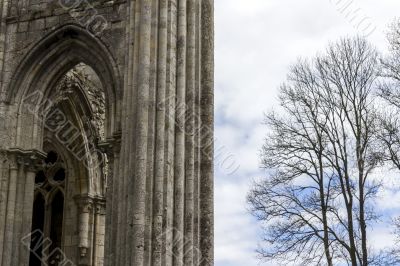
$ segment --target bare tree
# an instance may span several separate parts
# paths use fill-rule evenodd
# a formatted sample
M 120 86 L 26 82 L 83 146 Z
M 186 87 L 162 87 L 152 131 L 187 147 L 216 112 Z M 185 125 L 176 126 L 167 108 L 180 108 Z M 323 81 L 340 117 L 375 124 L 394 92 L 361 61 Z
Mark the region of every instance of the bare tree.
M 266 179 L 255 184 L 248 198 L 252 211 L 257 218 L 264 222 L 266 231 L 265 240 L 270 244 L 259 252 L 264 256 L 285 262 L 289 261 L 305 265 L 334 265 L 345 262 L 351 265 L 369 265 L 373 256 L 368 254 L 367 224 L 376 217 L 368 205 L 368 200 L 375 195 L 378 187 L 369 181 L 370 174 L 381 161 L 381 154 L 375 150 L 377 118 L 372 96 L 378 74 L 378 55 L 374 48 L 361 38 L 342 40 L 330 46 L 325 54 L 317 57 L 309 62 L 300 60 L 290 71 L 287 82 L 281 86 L 280 96 L 281 112 L 272 112 L 266 115 L 266 123 L 270 130 L 262 150 L 262 164 L 268 174 Z
M 400 108 L 400 20 L 396 20 L 392 25 L 388 38 L 390 46 L 390 55 L 381 61 L 383 66 L 381 75 L 386 79 L 381 83 L 378 94 L 385 102 L 389 104 L 385 109 L 385 113 L 381 114 L 381 126 L 380 139 L 386 149 L 384 149 L 386 160 L 392 162 L 394 167 L 400 170 L 400 116 L 398 115 Z
M 382 144 L 382 154 L 386 162 L 390 162 L 392 167 L 395 169 L 400 170 L 400 91 L 400 18 L 392 23 L 388 37 L 390 48 L 389 56 L 382 60 L 382 75 L 384 79 L 381 83 L 378 94 L 385 104 L 384 112 L 380 113 L 380 126 L 379 139 Z M 390 265 L 400 264 L 400 218 L 395 218 L 394 223 L 395 228 L 394 232 L 397 237 L 396 246 L 385 253 L 383 257 L 390 262 Z

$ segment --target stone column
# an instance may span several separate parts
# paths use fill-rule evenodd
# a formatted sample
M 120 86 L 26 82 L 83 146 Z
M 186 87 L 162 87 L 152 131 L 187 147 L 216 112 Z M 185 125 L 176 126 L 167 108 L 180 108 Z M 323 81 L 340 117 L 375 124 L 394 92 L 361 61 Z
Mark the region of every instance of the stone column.
M 2 262 L 3 257 L 4 241 L 4 237 L 6 220 L 7 200 L 8 196 L 9 178 L 9 159 L 8 152 L 4 150 L 0 150 L 0 262 Z
M 106 208 L 106 203 L 105 198 L 99 197 L 83 196 L 85 197 L 76 197 L 75 199 L 77 203 L 79 212 L 78 233 L 79 263 L 80 266 L 90 265 L 103 266 L 104 250 L 105 224 Z
M 15 209 L 17 193 L 17 185 L 18 169 L 17 156 L 14 154 L 9 155 L 9 177 L 7 191 L 6 195 L 7 201 L 6 200 L 4 231 L 3 230 L 4 235 L 1 242 L 3 246 L 2 247 L 3 250 L 2 255 L 2 265 L 11 265 L 12 259 L 12 253 L 13 249 L 12 249 L 14 233 L 14 227 Z
M 95 209 L 94 230 L 94 234 L 93 245 L 94 249 L 93 256 L 93 265 L 103 266 L 104 264 L 105 232 L 105 224 L 106 208 L 106 204 L 105 199 L 98 198 L 95 202 Z
M 23 200 L 22 209 L 22 226 L 21 235 L 25 242 L 30 242 L 30 237 L 32 225 L 33 209 L 34 197 L 35 179 L 36 173 L 40 170 L 43 160 L 46 156 L 46 154 L 38 151 L 34 151 L 24 157 L 25 171 L 25 183 Z M 29 249 L 25 246 L 21 244 L 21 241 L 19 241 L 19 248 L 20 250 L 19 255 L 20 261 L 20 265 L 28 265 L 30 253 Z
M 31 228 L 33 206 L 34 184 L 35 175 L 41 160 L 45 158 L 45 154 L 36 150 L 24 150 L 17 148 L 13 148 L 2 153 L 7 155 L 7 160 L 3 161 L 3 167 L 2 176 L 8 178 L 8 180 L 2 184 L 2 196 L 6 196 L 6 203 L 0 207 L 6 206 L 0 213 L 2 215 L 0 223 L 2 241 L 2 265 L 24 265 L 29 257 L 29 248 L 22 243 L 28 243 L 27 238 L 29 235 Z M 4 170 L 4 162 L 7 162 L 8 166 Z M 3 193 L 5 188 L 7 188 L 7 192 Z M 4 183 L 9 185 L 3 187 Z
M 0 73 L 2 73 L 4 69 L 5 62 L 6 56 L 5 52 L 6 50 L 6 41 L 7 23 L 7 19 L 6 19 L 9 13 L 9 6 L 11 2 L 12 1 L 1 0 L 3 1 L 0 1 L 0 49 Z M 3 87 L 4 83 L 3 79 L 0 79 L 0 102 L 1 102 L 5 88 Z M 1 260 L 1 255 L 0 258 Z
M 200 250 L 201 254 L 200 265 L 203 266 L 214 265 L 214 171 L 214 81 L 214 0 L 202 0 L 201 11 L 201 92 L 200 98 L 201 110 L 201 125 L 202 131 L 200 132 L 201 146 L 200 187 Z
M 90 233 L 93 229 L 92 228 L 91 217 L 93 212 L 94 204 L 93 199 L 86 197 L 77 197 L 76 200 L 78 207 L 78 243 L 79 265 L 91 265 L 91 258 L 90 253 L 94 248 L 91 244 L 91 238 Z
M 99 143 L 99 150 L 106 154 L 108 162 L 108 169 L 106 191 L 106 199 L 105 206 L 106 210 L 105 227 L 105 238 L 104 249 L 110 251 L 104 257 L 104 264 L 107 265 L 107 263 L 113 261 L 116 250 L 116 240 L 117 228 L 112 226 L 113 222 L 117 221 L 118 209 L 118 199 L 114 196 L 118 194 L 118 182 L 120 181 L 115 179 L 115 178 L 119 169 L 119 160 L 121 148 L 121 132 L 117 133 L 111 138 L 103 142 Z
M 119 162 L 114 164 L 112 183 L 112 193 L 107 193 L 107 214 L 113 217 L 107 217 L 106 248 L 106 266 L 183 265 L 187 266 L 213 265 L 213 228 L 214 224 L 213 205 L 213 84 L 214 61 L 213 0 L 138 0 L 128 2 L 127 12 L 129 19 L 126 26 L 126 51 L 123 112 L 122 117 L 121 148 Z

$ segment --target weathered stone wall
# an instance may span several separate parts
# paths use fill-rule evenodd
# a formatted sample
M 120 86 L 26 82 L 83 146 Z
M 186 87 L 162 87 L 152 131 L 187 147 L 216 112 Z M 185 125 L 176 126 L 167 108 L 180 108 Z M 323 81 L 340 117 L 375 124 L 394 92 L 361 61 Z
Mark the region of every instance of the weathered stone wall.
M 108 155 L 110 167 L 107 190 L 106 217 L 90 216 L 90 222 L 99 225 L 96 230 L 101 234 L 105 228 L 105 266 L 144 265 L 213 265 L 213 48 L 213 0 L 165 0 L 89 1 L 90 12 L 96 11 L 95 15 L 105 19 L 107 26 L 104 30 L 87 28 L 88 9 L 80 6 L 72 13 L 64 7 L 76 3 L 72 0 L 63 2 L 38 0 L 0 0 L 0 121 L 6 117 L 10 119 L 9 124 L 0 128 L 0 152 L 6 153 L 13 148 L 30 152 L 43 149 L 43 123 L 35 114 L 21 112 L 21 100 L 30 93 L 39 91 L 48 96 L 58 78 L 76 64 L 83 62 L 94 69 L 102 82 L 106 97 L 106 108 L 105 139 L 98 147 Z M 25 177 L 6 160 L 0 166 L 0 230 L 0 265 L 9 265 L 10 254 L 17 254 L 18 265 L 26 265 L 26 254 L 17 252 L 18 235 L 7 229 L 17 221 L 13 208 L 20 192 L 15 189 L 20 179 Z M 65 245 L 69 254 L 78 254 L 76 239 Z M 95 260 L 88 265 L 100 265 L 102 254 L 95 254 Z M 29 227 L 29 217 L 21 220 L 24 227 Z M 31 208 L 27 202 L 22 210 L 29 214 Z
M 51 32 L 67 24 L 74 24 L 88 30 L 89 34 L 96 34 L 98 39 L 112 52 L 121 70 L 123 69 L 125 61 L 124 45 L 126 6 L 126 1 L 92 1 L 87 5 L 85 1 L 80 1 L 83 3 L 81 8 L 73 9 L 64 8 L 79 2 L 77 1 L 65 1 L 65 4 L 62 0 L 50 1 L 42 1 L 41 7 L 31 9 L 29 5 L 25 10 L 17 7 L 17 0 L 13 0 L 9 2 L 4 1 L 5 8 L 9 5 L 9 11 L 6 16 L 2 18 L 4 36 L 0 37 L 0 39 L 4 38 L 4 43 L 1 47 L 0 58 L 4 60 L 3 66 L 3 74 L 0 79 L 2 86 L 2 96 L 0 99 L 5 99 L 5 91 L 12 78 L 18 78 L 13 76 L 17 67 L 31 50 L 36 46 L 38 42 Z M 102 22 L 106 26 L 104 30 L 92 27 L 95 21 Z M 33 2 L 31 5 L 36 6 Z

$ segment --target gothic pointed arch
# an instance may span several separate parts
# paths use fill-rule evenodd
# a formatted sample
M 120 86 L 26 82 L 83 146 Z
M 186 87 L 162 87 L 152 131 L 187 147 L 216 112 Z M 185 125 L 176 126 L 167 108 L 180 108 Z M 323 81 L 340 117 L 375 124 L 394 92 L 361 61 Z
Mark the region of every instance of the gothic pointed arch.
M 69 71 L 77 65 L 83 63 L 91 67 L 95 72 L 99 78 L 103 87 L 106 98 L 106 113 L 107 121 L 106 130 L 108 137 L 119 130 L 120 124 L 119 118 L 121 110 L 122 86 L 120 71 L 115 60 L 106 45 L 98 38 L 90 34 L 79 26 L 73 25 L 65 25 L 47 35 L 38 43 L 34 45 L 32 49 L 24 58 L 17 68 L 11 79 L 10 85 L 6 95 L 6 101 L 11 103 L 14 102 L 22 104 L 25 98 L 35 94 L 40 93 L 43 101 L 47 98 L 49 94 L 59 80 Z

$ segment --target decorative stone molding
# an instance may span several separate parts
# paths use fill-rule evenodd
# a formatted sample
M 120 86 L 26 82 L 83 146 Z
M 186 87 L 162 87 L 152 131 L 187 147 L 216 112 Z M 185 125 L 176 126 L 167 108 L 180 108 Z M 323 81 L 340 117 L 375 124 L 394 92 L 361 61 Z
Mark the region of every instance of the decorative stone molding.
M 7 154 L 8 154 L 6 150 L 0 150 L 0 159 L 3 163 L 4 162 L 7 160 Z
M 83 66 L 77 66 L 66 74 L 59 82 L 56 90 L 55 103 L 58 103 L 62 101 L 75 96 L 74 92 L 79 91 L 83 93 L 87 99 L 91 107 L 92 111 L 85 119 L 85 128 L 87 128 L 88 137 L 93 137 L 95 141 L 96 139 L 103 140 L 105 137 L 105 127 L 104 123 L 105 119 L 105 94 L 101 86 L 92 81 L 85 71 L 89 71 Z
M 105 215 L 105 198 L 101 197 L 83 196 L 76 196 L 75 199 L 77 203 L 79 212 L 79 223 L 78 227 L 79 235 L 79 252 L 81 259 L 86 258 L 88 251 L 91 247 L 90 242 L 90 237 L 89 232 L 92 225 L 90 223 L 90 218 L 93 214 L 100 215 Z
M 121 148 L 121 133 L 119 132 L 113 135 L 113 137 L 109 138 L 105 141 L 98 144 L 98 149 L 102 152 L 107 155 L 108 162 L 104 166 L 105 179 L 104 182 L 106 185 L 106 190 L 110 187 L 112 182 L 114 169 L 114 160 L 119 157 L 119 155 Z
M 10 129 L 12 124 L 12 120 L 13 118 L 5 114 L 6 111 L 0 108 L 0 150 L 6 148 L 9 143 L 11 138 L 12 138 Z M 1 112 L 4 112 L 3 115 Z
M 82 258 L 86 257 L 88 249 L 90 248 L 89 239 L 89 228 L 90 216 L 92 212 L 94 203 L 94 201 L 92 198 L 79 196 L 80 197 L 75 197 L 76 202 L 77 202 L 79 213 L 78 212 L 79 218 L 78 230 L 79 232 L 79 244 L 78 246 L 81 258 Z
M 95 213 L 99 215 L 106 215 L 106 199 L 104 198 L 97 198 L 95 201 Z
M 10 162 L 10 168 L 12 169 L 16 169 L 19 165 L 25 167 L 25 170 L 26 169 L 31 172 L 35 172 L 39 170 L 42 166 L 43 165 L 43 161 L 46 157 L 46 153 L 43 152 L 35 149 L 31 150 L 24 150 L 20 148 L 11 148 L 6 151 L 6 152 L 11 159 Z
M 79 208 L 79 211 L 83 213 L 90 213 L 93 209 L 93 207 L 95 199 L 89 196 L 78 196 L 74 198 Z
M 112 161 L 115 156 L 118 156 L 119 153 L 121 148 L 121 132 L 119 132 L 115 134 L 114 133 L 113 137 L 109 138 L 106 140 L 102 142 L 98 143 L 98 147 L 101 152 L 105 153 L 110 161 Z
M 95 212 L 93 213 L 98 213 L 98 208 L 102 209 L 105 205 L 106 200 L 104 197 L 94 196 L 76 196 L 74 198 L 79 208 L 79 212 L 82 213 L 92 213 L 93 210 Z

